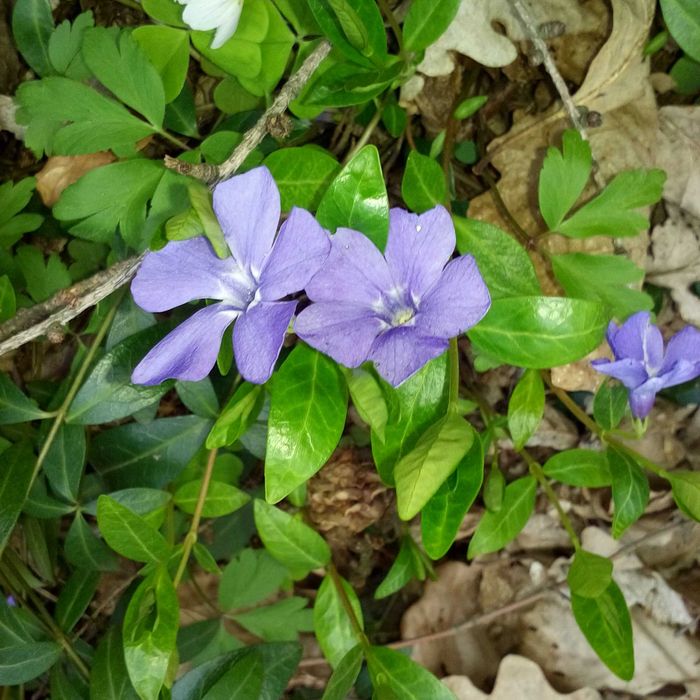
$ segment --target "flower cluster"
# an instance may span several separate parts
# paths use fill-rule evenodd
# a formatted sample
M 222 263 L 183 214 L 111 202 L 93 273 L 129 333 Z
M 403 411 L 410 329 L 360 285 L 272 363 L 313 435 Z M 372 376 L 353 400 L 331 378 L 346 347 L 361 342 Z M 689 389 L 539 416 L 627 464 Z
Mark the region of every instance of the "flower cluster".
M 213 205 L 232 256 L 220 260 L 204 237 L 169 243 L 161 250 L 148 253 L 131 286 L 135 302 L 147 311 L 160 312 L 199 299 L 217 300 L 192 315 L 154 347 L 135 368 L 132 378 L 138 384 L 157 384 L 168 378 L 196 381 L 205 377 L 214 365 L 225 330 L 235 321 L 233 343 L 237 369 L 246 380 L 259 384 L 270 378 L 298 302 L 287 297 L 304 289 L 312 303 L 300 313 L 293 328 L 301 339 L 349 368 L 372 360 L 380 374 L 395 387 L 448 347 L 449 339 L 469 329 L 485 315 L 490 305 L 489 293 L 472 256 L 464 255 L 450 261 L 455 245 L 454 227 L 447 211 L 440 206 L 420 216 L 397 209 L 391 210 L 389 236 L 384 256 L 364 234 L 345 228 L 330 237 L 309 212 L 295 207 L 276 235 L 280 212 L 280 197 L 273 178 L 264 166 L 219 184 L 214 190 Z
M 644 419 L 651 410 L 657 393 L 662 390 L 692 380 L 700 375 L 700 331 L 689 326 L 676 333 L 669 341 L 665 349 L 661 332 L 651 321 L 649 312 L 640 312 L 633 315 L 619 327 L 611 321 L 607 333 L 607 339 L 614 356 L 614 360 L 601 359 L 592 361 L 595 370 L 620 380 L 629 390 L 629 402 L 634 417 Z

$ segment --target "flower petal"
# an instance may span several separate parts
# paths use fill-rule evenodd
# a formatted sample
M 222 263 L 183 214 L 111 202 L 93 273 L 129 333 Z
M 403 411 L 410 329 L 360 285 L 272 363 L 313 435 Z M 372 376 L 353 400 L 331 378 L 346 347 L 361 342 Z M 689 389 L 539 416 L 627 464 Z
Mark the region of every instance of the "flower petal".
M 190 381 L 199 381 L 209 374 L 216 361 L 224 331 L 238 317 L 239 311 L 225 304 L 221 303 L 212 305 L 198 311 L 177 327 L 150 350 L 132 372 L 132 382 L 136 384 L 155 385 L 169 378 L 174 378 Z
M 239 317 L 234 327 L 233 338 L 234 352 L 238 371 L 247 381 L 258 384 L 264 383 L 270 378 L 283 344 L 286 332 L 297 305 L 298 301 L 280 302 L 267 302 L 263 301 L 250 308 Z
M 663 339 L 658 328 L 652 324 L 649 312 L 645 311 L 631 315 L 618 329 L 612 322 L 608 329 L 607 339 L 616 359 L 631 358 L 643 362 L 649 371 L 658 370 L 661 366 L 663 359 Z
M 674 365 L 680 361 L 684 361 L 691 364 L 696 364 L 700 365 L 700 331 L 692 326 L 687 326 L 673 336 L 668 343 L 660 373 L 662 374 L 672 369 Z
M 326 262 L 305 288 L 310 300 L 321 302 L 340 302 L 360 304 L 370 307 L 381 304 L 384 293 L 389 291 L 394 284 L 386 262 L 381 253 L 371 241 L 361 233 L 350 229 L 340 228 L 331 238 L 331 250 Z
M 641 387 L 637 389 L 629 392 L 629 403 L 633 416 L 642 419 L 647 417 L 653 406 L 657 394 L 654 390 Z
M 239 21 L 243 4 L 242 0 L 229 0 L 227 6 L 225 13 L 221 18 L 211 45 L 211 49 L 216 49 L 221 47 L 225 43 L 235 34 Z
M 221 18 L 227 11 L 231 0 L 177 0 L 182 4 L 186 4 L 182 17 L 183 21 L 191 28 L 199 30 L 210 30 L 219 26 L 221 22 Z
M 633 389 L 641 385 L 649 378 L 644 364 L 638 360 L 629 358 L 615 361 L 604 359 L 591 360 L 591 364 L 595 370 L 619 380 L 629 389 Z
M 241 175 L 235 176 L 217 185 L 213 194 L 213 207 L 229 247 L 237 261 L 257 278 L 262 268 L 265 257 L 271 249 L 280 217 L 280 199 L 278 189 L 270 172 L 266 167 L 262 166 Z
M 394 387 L 400 384 L 416 372 L 430 360 L 440 355 L 447 350 L 449 344 L 447 340 L 422 336 L 414 327 L 397 327 L 382 333 L 375 341 L 369 355 L 369 359 L 373 361 L 379 374 Z
M 260 280 L 260 293 L 263 300 L 273 301 L 302 290 L 318 271 L 327 258 L 331 247 L 329 236 L 308 211 L 294 207 L 283 225 L 269 255 L 265 261 Z
M 155 312 L 165 311 L 197 299 L 226 299 L 235 305 L 242 304 L 248 293 L 248 286 L 244 282 L 237 264 L 232 258 L 221 259 L 215 254 L 208 241 L 202 236 L 182 241 L 172 241 L 159 251 L 147 253 L 131 285 L 131 290 L 136 303 L 146 311 Z
M 348 367 L 356 367 L 366 361 L 373 343 L 385 324 L 363 305 L 326 302 L 313 303 L 301 312 L 296 319 L 294 329 L 298 336 L 314 348 L 328 355 L 338 362 Z
M 419 305 L 415 326 L 424 335 L 432 337 L 447 338 L 454 337 L 464 332 L 476 324 L 486 315 L 491 303 L 489 292 L 477 266 L 475 259 L 470 255 L 464 255 L 448 263 L 437 282 L 427 293 Z
M 451 217 L 444 207 L 438 206 L 419 216 L 398 208 L 393 208 L 390 212 L 390 227 L 385 256 L 396 284 L 408 289 L 414 297 L 421 297 L 436 282 L 455 249 L 456 240 L 454 226 Z

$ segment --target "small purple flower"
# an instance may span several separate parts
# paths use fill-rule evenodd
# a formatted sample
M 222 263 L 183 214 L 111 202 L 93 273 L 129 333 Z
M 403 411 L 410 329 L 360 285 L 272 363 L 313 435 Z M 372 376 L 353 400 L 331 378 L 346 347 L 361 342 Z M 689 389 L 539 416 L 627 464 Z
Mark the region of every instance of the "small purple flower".
M 197 299 L 213 299 L 219 301 L 196 312 L 157 344 L 135 368 L 132 377 L 133 383 L 153 385 L 170 378 L 197 381 L 205 377 L 215 364 L 224 331 L 235 320 L 233 343 L 237 369 L 249 382 L 264 383 L 271 375 L 298 301 L 279 301 L 288 295 L 302 290 L 326 259 L 330 246 L 328 235 L 306 210 L 294 208 L 275 239 L 280 215 L 280 196 L 268 168 L 260 167 L 216 185 L 213 196 L 213 207 L 232 255 L 224 259 L 218 258 L 207 240 L 202 237 L 167 244 L 163 249 L 147 254 L 132 284 L 131 290 L 136 303 L 146 311 L 161 312 Z
M 13 607 L 17 607 L 17 603 L 15 598 L 11 595 L 6 598 L 6 602 L 8 606 Z
M 658 328 L 651 323 L 649 312 L 644 311 L 633 315 L 619 327 L 611 321 L 607 333 L 607 339 L 614 355 L 614 362 L 606 359 L 593 360 L 592 364 L 596 370 L 619 380 L 629 389 L 629 402 L 634 417 L 644 419 L 651 410 L 657 393 L 663 389 L 680 384 L 700 376 L 700 331 L 693 327 L 689 326 L 676 333 L 669 341 L 665 350 L 662 336 Z
M 391 209 L 389 236 L 384 257 L 367 237 L 357 231 L 340 228 L 332 238 L 330 255 L 325 265 L 306 287 L 307 294 L 314 303 L 299 313 L 295 323 L 295 332 L 310 345 L 348 367 L 356 367 L 368 360 L 373 361 L 379 373 L 392 385 L 397 386 L 429 361 L 446 351 L 450 339 L 472 327 L 486 314 L 490 305 L 490 296 L 473 257 L 467 254 L 449 262 L 455 247 L 455 231 L 450 215 L 443 207 L 439 206 L 419 216 L 400 209 Z

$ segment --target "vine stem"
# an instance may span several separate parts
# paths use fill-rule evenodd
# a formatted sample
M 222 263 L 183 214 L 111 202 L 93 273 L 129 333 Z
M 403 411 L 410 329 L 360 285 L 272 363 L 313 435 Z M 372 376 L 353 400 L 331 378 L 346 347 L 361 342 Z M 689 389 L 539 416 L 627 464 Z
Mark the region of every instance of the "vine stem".
M 357 152 L 366 145 L 381 119 L 383 110 L 384 103 L 383 100 L 380 104 L 376 105 L 376 111 L 357 142 L 345 158 L 343 162 L 343 165 L 347 164 Z
M 207 496 L 209 487 L 218 450 L 218 448 L 210 450 L 200 488 L 191 524 L 183 544 L 183 550 L 176 574 L 173 580 L 174 588 L 178 586 L 184 575 L 191 552 L 198 539 L 198 530 Z
M 341 603 L 349 619 L 354 632 L 359 642 L 365 651 L 368 651 L 371 645 L 361 626 L 343 585 L 343 581 L 334 565 L 332 563 L 327 566 L 327 572 L 333 583 Z

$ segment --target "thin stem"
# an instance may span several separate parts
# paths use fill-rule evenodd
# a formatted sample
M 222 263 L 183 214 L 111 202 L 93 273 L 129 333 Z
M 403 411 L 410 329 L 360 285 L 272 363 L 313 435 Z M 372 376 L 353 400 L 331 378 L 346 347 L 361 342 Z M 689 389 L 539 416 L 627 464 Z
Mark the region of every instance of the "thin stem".
M 511 229 L 526 247 L 531 247 L 532 243 L 532 239 L 529 233 L 523 228 L 512 214 L 506 204 L 501 195 L 496 182 L 492 175 L 486 170 L 481 174 L 489 186 L 489 191 L 494 200 L 497 209 L 501 215 L 509 224 Z
M 203 508 L 206 500 L 216 458 L 219 449 L 211 449 L 209 454 L 198 496 L 190 528 L 185 538 L 183 545 L 183 550 L 176 574 L 173 580 L 174 586 L 177 588 L 183 577 L 193 548 L 197 541 L 199 525 L 201 520 Z
M 459 364 L 459 351 L 457 338 L 451 338 L 449 348 L 449 367 L 450 375 L 448 407 L 448 411 L 452 412 L 456 412 L 458 407 L 460 379 Z
M 347 164 L 360 149 L 366 145 L 377 126 L 382 116 L 384 102 L 382 101 L 377 107 L 376 111 L 357 142 L 344 159 L 343 164 Z
M 182 141 L 165 130 L 160 129 L 156 132 L 164 138 L 174 145 L 183 150 L 191 152 L 192 148 Z
M 392 10 L 388 5 L 387 0 L 378 0 L 378 4 L 382 12 L 386 18 L 396 38 L 399 49 L 399 54 L 404 61 L 408 62 L 408 58 L 405 49 L 402 30 Z
M 341 603 L 349 619 L 354 632 L 359 642 L 365 651 L 369 649 L 370 643 L 361 626 L 343 585 L 343 581 L 332 562 L 327 568 L 327 572 L 333 583 Z

